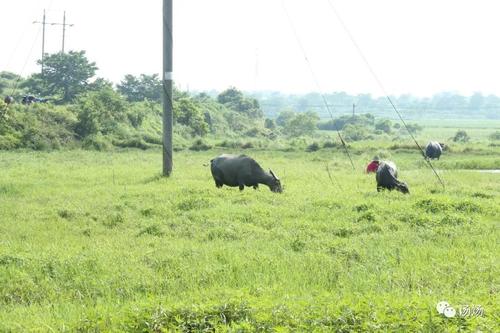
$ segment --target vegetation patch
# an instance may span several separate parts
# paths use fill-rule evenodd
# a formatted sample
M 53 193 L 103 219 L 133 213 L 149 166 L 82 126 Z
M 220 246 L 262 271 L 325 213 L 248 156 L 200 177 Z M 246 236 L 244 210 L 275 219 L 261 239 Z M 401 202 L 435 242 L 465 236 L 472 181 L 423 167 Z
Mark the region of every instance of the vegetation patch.
M 183 211 L 197 210 L 202 209 L 209 208 L 211 205 L 211 201 L 202 197 L 191 197 L 193 198 L 188 198 L 183 200 L 176 205 L 177 209 Z
M 481 206 L 474 202 L 470 201 L 460 201 L 462 202 L 454 203 L 453 206 L 457 212 L 468 213 L 478 213 L 482 212 L 482 210 Z
M 452 208 L 452 206 L 450 203 L 436 199 L 422 199 L 415 204 L 416 207 L 425 211 L 425 212 L 432 213 L 439 213 L 444 212 Z
M 125 218 L 124 217 L 121 213 L 117 212 L 119 213 L 114 213 L 108 216 L 104 222 L 103 223 L 104 226 L 108 228 L 112 229 L 124 223 L 125 222 Z
M 162 230 L 160 226 L 156 224 L 154 224 L 141 229 L 142 230 L 138 233 L 138 237 L 139 236 L 147 235 L 160 237 L 164 235 L 165 234 Z
M 60 217 L 67 220 L 71 220 L 75 218 L 77 214 L 76 213 L 76 212 L 66 209 L 61 209 L 63 210 L 59 210 L 57 213 L 59 216 Z

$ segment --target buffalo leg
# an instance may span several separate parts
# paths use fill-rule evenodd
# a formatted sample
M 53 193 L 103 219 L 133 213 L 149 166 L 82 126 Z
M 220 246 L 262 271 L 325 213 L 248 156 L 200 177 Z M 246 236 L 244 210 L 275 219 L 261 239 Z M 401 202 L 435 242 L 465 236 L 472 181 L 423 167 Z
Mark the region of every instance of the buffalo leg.
M 242 184 L 239 185 L 239 190 L 242 191 L 244 190 L 244 185 Z

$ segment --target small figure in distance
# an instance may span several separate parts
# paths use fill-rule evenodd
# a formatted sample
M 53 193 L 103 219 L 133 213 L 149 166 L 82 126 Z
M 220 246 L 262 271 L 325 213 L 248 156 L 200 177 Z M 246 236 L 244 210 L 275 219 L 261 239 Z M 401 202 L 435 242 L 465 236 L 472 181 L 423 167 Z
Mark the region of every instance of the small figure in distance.
M 372 160 L 367 166 L 366 168 L 366 172 L 367 174 L 371 173 L 375 173 L 377 170 L 380 163 L 379 158 L 378 156 L 375 156 Z
M 264 184 L 268 186 L 272 192 L 278 193 L 282 193 L 283 189 L 279 179 L 271 169 L 269 172 L 264 171 L 254 159 L 245 155 L 235 155 L 223 154 L 211 160 L 211 172 L 217 188 L 220 188 L 224 185 L 232 187 L 238 186 L 241 192 L 245 186 L 248 186 L 257 189 L 259 184 Z
M 393 162 L 389 161 L 381 161 L 378 168 L 376 172 L 377 190 L 379 193 L 383 188 L 390 190 L 395 189 L 405 194 L 409 194 L 409 190 L 407 184 L 404 182 L 402 182 L 397 179 L 398 175 L 396 166 Z

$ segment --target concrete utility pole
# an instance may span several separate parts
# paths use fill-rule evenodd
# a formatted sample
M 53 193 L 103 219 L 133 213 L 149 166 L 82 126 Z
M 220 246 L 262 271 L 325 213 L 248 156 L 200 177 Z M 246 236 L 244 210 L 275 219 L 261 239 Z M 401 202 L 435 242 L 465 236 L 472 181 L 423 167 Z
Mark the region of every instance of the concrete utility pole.
M 43 12 L 43 17 L 42 22 L 36 21 L 33 22 L 33 24 L 42 24 L 42 48 L 41 67 L 41 73 L 43 77 L 44 71 L 44 58 L 45 50 L 44 52 L 45 42 L 45 31 L 46 19 L 45 8 Z
M 163 0 L 163 176 L 170 176 L 172 169 L 172 140 L 173 114 L 172 110 L 173 106 L 172 87 L 172 46 L 173 42 L 172 23 L 173 12 L 172 5 L 173 0 Z
M 352 107 L 353 105 L 353 117 L 355 114 L 355 109 L 356 105 L 353 103 Z
M 62 25 L 63 29 L 62 42 L 62 53 L 64 53 L 65 45 L 65 36 L 66 26 L 72 27 L 75 24 L 66 24 L 66 19 L 65 10 L 63 16 L 63 21 Z M 59 24 L 55 23 L 53 24 L 57 25 Z

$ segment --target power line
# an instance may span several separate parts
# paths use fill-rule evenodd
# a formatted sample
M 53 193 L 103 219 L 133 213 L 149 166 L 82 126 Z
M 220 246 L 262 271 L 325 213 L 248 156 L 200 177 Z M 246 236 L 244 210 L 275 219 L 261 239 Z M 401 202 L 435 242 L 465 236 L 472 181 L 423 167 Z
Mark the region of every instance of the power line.
M 282 5 L 292 29 L 297 42 L 300 47 L 309 69 L 311 73 L 313 79 L 320 93 L 319 93 L 326 108 L 332 120 L 334 119 L 328 103 L 325 96 L 321 91 L 322 91 L 321 87 L 310 62 L 308 58 L 304 47 L 298 35 L 292 19 L 287 10 L 284 0 L 283 0 Z M 355 167 L 345 142 L 339 130 L 336 130 L 338 136 L 341 142 L 345 152 L 348 157 L 351 164 L 353 170 L 355 170 Z
M 444 190 L 445 185 L 441 178 L 433 166 L 429 159 L 425 158 L 425 154 L 423 150 L 413 135 L 408 129 L 407 125 L 402 116 L 398 110 L 381 82 L 373 69 L 370 65 L 367 59 L 351 33 L 330 0 L 328 2 L 335 15 L 354 46 L 375 80 L 384 94 L 385 94 L 388 101 L 392 107 L 407 130 L 413 140 L 417 146 L 420 150 L 424 159 L 430 167 L 443 187 Z
M 42 76 L 44 72 L 44 68 L 45 46 L 45 27 L 46 25 L 57 26 L 57 25 L 62 26 L 63 30 L 62 39 L 62 47 L 61 52 L 64 53 L 66 28 L 67 26 L 70 27 L 74 26 L 74 24 L 68 23 L 66 23 L 66 13 L 64 10 L 63 19 L 63 23 L 55 22 L 46 22 L 46 13 L 45 8 L 43 12 L 43 17 L 42 21 L 34 21 L 33 24 L 41 24 L 42 26 L 42 48 L 41 69 Z

